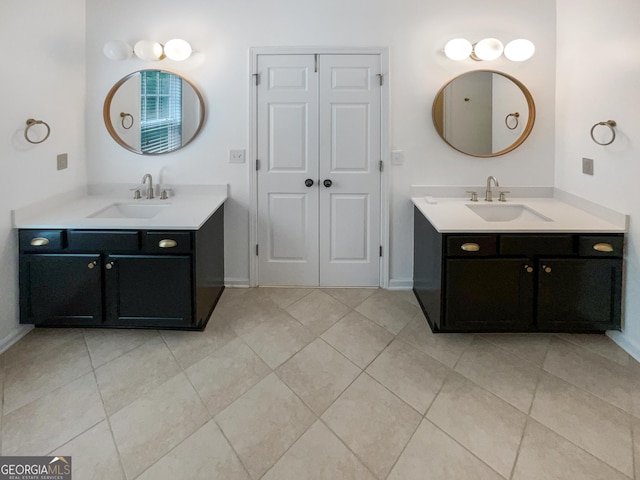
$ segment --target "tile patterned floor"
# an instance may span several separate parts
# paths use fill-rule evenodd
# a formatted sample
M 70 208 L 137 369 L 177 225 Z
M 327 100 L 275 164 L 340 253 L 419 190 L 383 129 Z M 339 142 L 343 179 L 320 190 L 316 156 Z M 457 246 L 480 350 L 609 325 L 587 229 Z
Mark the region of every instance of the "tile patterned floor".
M 75 479 L 185 479 L 266 480 L 333 479 L 447 480 L 640 479 L 640 365 L 602 335 L 432 334 L 411 292 L 395 292 L 373 289 L 227 289 L 204 332 L 36 329 L 1 356 L 2 418 L 1 450 L 3 455 L 72 455 Z

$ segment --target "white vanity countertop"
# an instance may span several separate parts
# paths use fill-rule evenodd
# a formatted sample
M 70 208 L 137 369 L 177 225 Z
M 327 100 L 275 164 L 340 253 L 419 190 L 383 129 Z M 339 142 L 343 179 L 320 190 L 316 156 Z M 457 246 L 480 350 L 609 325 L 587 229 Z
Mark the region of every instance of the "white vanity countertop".
M 61 228 L 78 229 L 129 229 L 198 230 L 205 222 L 227 199 L 227 185 L 193 186 L 186 185 L 172 188 L 176 193 L 164 201 L 158 198 L 133 200 L 127 188 L 98 188 L 92 186 L 57 196 L 30 206 L 13 211 L 13 228 L 32 229 L 57 229 Z M 143 205 L 169 205 L 152 218 L 90 218 L 91 215 L 115 203 Z M 88 195 L 88 191 L 96 192 Z
M 571 233 L 623 233 L 627 231 L 627 216 L 616 212 L 611 215 L 604 214 L 596 208 L 594 213 L 570 204 L 557 198 L 525 197 L 508 198 L 508 202 L 498 202 L 497 199 L 490 203 L 479 198 L 478 202 L 471 202 L 469 198 L 451 197 L 413 196 L 411 201 L 440 233 L 510 232 L 515 233 L 531 232 L 546 233 L 562 232 Z M 489 221 L 485 220 L 472 211 L 467 205 L 494 205 L 498 208 L 510 205 L 523 205 L 548 218 L 550 222 L 535 218 L 519 218 L 509 221 Z

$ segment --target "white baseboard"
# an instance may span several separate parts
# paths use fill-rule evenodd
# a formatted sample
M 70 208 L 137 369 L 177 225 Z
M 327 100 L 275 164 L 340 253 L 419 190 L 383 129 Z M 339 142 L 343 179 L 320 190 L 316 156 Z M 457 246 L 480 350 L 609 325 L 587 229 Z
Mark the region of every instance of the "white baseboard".
M 389 290 L 411 290 L 413 287 L 413 279 L 390 279 L 388 287 Z
M 32 325 L 18 325 L 16 329 L 2 339 L 0 339 L 0 354 L 8 350 L 11 346 L 17 342 L 35 327 Z
M 248 288 L 250 285 L 249 279 L 247 278 L 225 277 L 225 286 L 229 287 L 242 288 Z
M 610 338 L 619 346 L 640 363 L 640 343 L 629 338 L 621 332 L 617 331 L 607 331 L 606 334 Z

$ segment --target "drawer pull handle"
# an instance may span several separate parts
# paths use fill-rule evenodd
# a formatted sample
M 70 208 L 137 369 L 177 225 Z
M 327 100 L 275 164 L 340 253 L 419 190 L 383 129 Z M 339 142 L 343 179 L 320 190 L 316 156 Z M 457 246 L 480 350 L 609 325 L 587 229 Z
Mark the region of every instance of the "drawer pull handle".
M 31 246 L 44 246 L 49 244 L 49 239 L 42 237 L 36 237 L 31 240 L 30 243 Z
M 465 243 L 461 245 L 461 249 L 464 251 L 471 252 L 476 252 L 480 250 L 480 246 L 476 243 Z
M 159 241 L 158 246 L 161 248 L 172 248 L 177 246 L 177 241 L 176 241 L 172 239 L 164 239 Z
M 614 250 L 612 245 L 607 243 L 598 243 L 593 245 L 593 249 L 599 252 L 613 252 L 613 250 Z

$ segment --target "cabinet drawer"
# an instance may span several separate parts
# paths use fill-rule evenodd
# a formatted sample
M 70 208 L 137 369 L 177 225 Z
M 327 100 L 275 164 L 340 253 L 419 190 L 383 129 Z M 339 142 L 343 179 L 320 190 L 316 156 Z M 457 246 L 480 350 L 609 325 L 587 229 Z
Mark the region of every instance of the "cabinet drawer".
M 576 254 L 575 248 L 574 235 L 566 234 L 568 235 L 500 235 L 500 253 L 504 255 L 522 255 L 526 256 L 547 255 L 559 255 L 564 256 Z
M 579 241 L 579 256 L 622 257 L 623 253 L 624 236 L 580 236 Z
M 169 231 L 163 232 L 153 231 L 143 233 L 143 249 L 145 253 L 179 254 L 190 253 L 192 250 L 192 237 L 191 232 L 175 232 Z
M 81 252 L 89 251 L 93 252 L 106 250 L 110 252 L 131 252 L 138 251 L 140 247 L 138 231 L 114 231 L 68 230 L 68 244 L 69 250 Z
M 451 236 L 447 237 L 447 256 L 486 256 L 495 255 L 497 252 L 497 243 L 495 235 L 475 235 L 471 236 Z
M 20 251 L 42 252 L 49 252 L 64 249 L 65 230 L 19 230 L 19 247 Z

